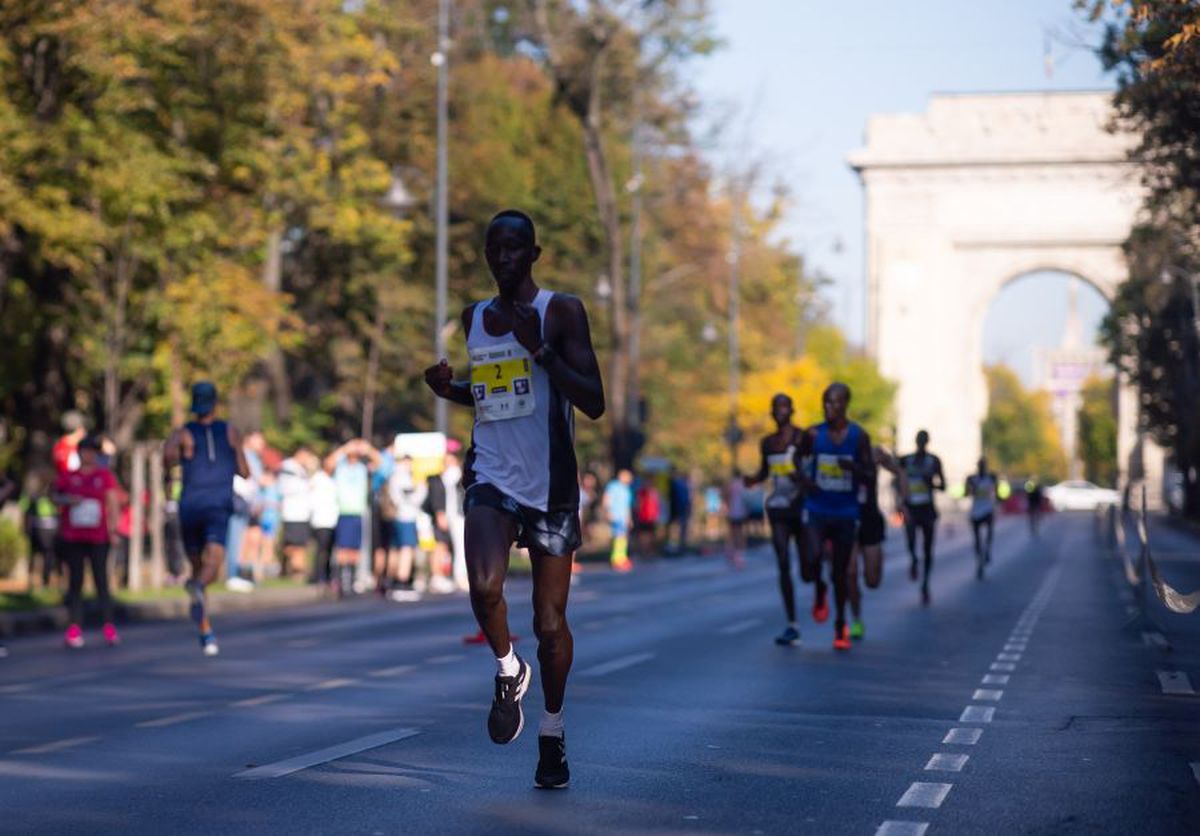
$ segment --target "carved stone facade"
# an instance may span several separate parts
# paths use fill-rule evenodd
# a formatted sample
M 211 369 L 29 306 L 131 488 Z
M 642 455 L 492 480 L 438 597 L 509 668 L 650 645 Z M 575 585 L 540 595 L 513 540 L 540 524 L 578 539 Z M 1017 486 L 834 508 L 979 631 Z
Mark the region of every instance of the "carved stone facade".
M 1121 247 L 1141 206 L 1142 192 L 1125 154 L 1134 138 L 1106 131 L 1112 104 L 1106 92 L 933 95 L 926 113 L 871 116 L 867 126 L 866 147 L 850 155 L 850 165 L 859 173 L 865 189 L 867 300 L 866 345 L 886 376 L 898 381 L 897 436 L 901 451 L 911 448 L 917 430 L 927 428 L 952 480 L 966 478 L 980 452 L 980 427 L 988 406 L 982 352 L 984 318 L 991 302 L 1006 283 L 1035 271 L 1054 270 L 1076 275 L 1110 298 L 1126 272 Z M 1122 391 L 1119 443 L 1123 476 L 1137 444 L 1132 393 Z

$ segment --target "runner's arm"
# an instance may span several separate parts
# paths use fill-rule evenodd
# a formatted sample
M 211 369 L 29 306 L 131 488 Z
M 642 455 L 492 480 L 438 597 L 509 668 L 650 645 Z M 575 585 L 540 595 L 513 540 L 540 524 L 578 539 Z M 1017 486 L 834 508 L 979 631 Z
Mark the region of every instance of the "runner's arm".
M 940 458 L 935 457 L 935 463 L 936 467 L 935 472 L 931 480 L 931 488 L 944 491 L 947 488 Z
M 815 436 L 813 430 L 809 429 L 804 432 L 794 454 L 793 459 L 795 468 L 794 477 L 805 493 L 811 493 L 817 486 L 804 465 L 805 458 L 813 455 Z
M 605 412 L 605 398 L 599 366 L 591 340 L 589 323 L 583 304 L 577 297 L 559 294 L 553 300 L 555 330 L 560 337 L 557 351 L 549 338 L 539 350 L 535 358 L 544 368 L 553 384 L 565 395 L 569 402 L 593 420 L 599 419 Z
M 743 480 L 745 485 L 749 487 L 764 481 L 768 475 L 767 451 L 766 451 L 765 440 L 760 446 L 761 459 L 760 466 L 757 472 L 745 476 Z
M 864 430 L 861 434 L 854 458 L 854 470 L 859 479 L 870 486 L 875 484 L 877 477 L 877 468 L 872 450 L 869 434 Z
M 112 485 L 105 491 L 104 498 L 106 508 L 107 534 L 111 543 L 116 544 L 119 538 L 118 527 L 120 516 L 120 492 L 117 484 L 114 478 Z M 137 535 L 131 531 L 131 537 Z M 130 501 L 136 501 L 131 496 Z
M 229 443 L 235 452 L 236 462 L 236 473 L 244 479 L 250 478 L 251 472 L 247 461 L 245 457 L 240 434 L 231 424 L 227 424 L 227 438 Z
M 472 394 L 469 380 L 456 382 L 453 378 L 453 370 L 445 358 L 441 358 L 439 363 L 425 370 L 425 382 L 437 396 L 463 406 L 474 407 L 474 398 Z M 464 335 L 468 337 L 473 318 L 474 304 L 462 310 L 461 319 Z

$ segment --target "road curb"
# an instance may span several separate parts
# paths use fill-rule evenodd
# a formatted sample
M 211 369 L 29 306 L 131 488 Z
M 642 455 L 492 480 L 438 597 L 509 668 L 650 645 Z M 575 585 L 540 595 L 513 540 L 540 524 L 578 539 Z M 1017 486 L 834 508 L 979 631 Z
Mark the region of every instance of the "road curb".
M 322 600 L 322 591 L 314 586 L 284 589 L 266 589 L 248 593 L 225 591 L 210 593 L 208 597 L 209 609 L 213 615 L 304 605 Z M 0 613 L 0 637 L 11 637 L 65 629 L 67 622 L 66 607 L 58 606 L 11 613 Z M 116 602 L 115 616 L 118 623 L 181 620 L 189 617 L 187 597 L 179 597 L 162 600 L 138 602 Z M 85 602 L 84 623 L 99 623 L 99 611 L 93 598 Z

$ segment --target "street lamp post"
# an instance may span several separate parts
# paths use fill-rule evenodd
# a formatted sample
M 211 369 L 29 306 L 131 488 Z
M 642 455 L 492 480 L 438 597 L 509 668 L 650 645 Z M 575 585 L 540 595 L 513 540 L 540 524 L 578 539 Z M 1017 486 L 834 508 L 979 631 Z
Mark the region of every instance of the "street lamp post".
M 446 341 L 445 328 L 447 316 L 448 252 L 448 73 L 450 43 L 449 34 L 450 0 L 439 0 L 438 23 L 438 47 L 431 60 L 438 70 L 437 85 L 437 129 L 436 214 L 435 319 L 435 357 L 442 358 L 446 356 Z M 448 428 L 447 401 L 438 397 L 435 401 L 435 429 L 444 435 Z
M 738 448 L 742 438 L 742 432 L 737 419 L 737 403 L 740 386 L 740 261 L 741 249 L 740 198 L 735 192 L 732 208 L 731 244 L 728 259 L 730 267 L 729 279 L 728 328 L 729 378 L 729 402 L 730 415 L 726 438 L 730 448 L 731 468 L 736 469 L 738 465 Z

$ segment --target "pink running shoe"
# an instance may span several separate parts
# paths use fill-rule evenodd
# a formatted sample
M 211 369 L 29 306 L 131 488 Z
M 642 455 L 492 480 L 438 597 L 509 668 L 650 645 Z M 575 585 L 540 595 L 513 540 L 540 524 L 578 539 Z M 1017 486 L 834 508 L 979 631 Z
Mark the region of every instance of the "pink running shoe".
M 84 640 L 81 628 L 78 624 L 71 624 L 67 629 L 64 638 L 64 643 L 66 647 L 73 649 L 81 649 L 84 645 Z
M 106 642 L 109 646 L 116 646 L 120 644 L 120 638 L 115 626 L 111 623 L 105 623 L 103 626 L 103 635 Z

